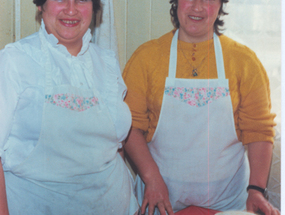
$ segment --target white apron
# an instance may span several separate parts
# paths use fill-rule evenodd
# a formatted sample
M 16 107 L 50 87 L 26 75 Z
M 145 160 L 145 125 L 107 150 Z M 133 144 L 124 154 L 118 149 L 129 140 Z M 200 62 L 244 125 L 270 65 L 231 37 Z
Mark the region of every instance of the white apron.
M 114 124 L 108 110 L 96 89 L 84 90 L 68 85 L 51 86 L 51 66 L 47 49 L 43 48 L 47 62 L 46 74 L 45 101 L 42 120 L 41 133 L 37 145 L 29 156 L 19 165 L 10 172 L 5 172 L 5 176 L 9 211 L 11 215 L 21 215 L 25 214 L 38 215 L 98 215 L 119 215 L 133 215 L 138 209 L 137 201 L 133 193 L 132 178 L 122 158 L 117 151 L 120 145 L 117 139 Z M 43 36 L 40 31 L 41 42 Z
M 160 172 L 164 179 L 169 191 L 170 199 L 174 211 L 180 210 L 192 205 L 204 207 L 222 211 L 229 210 L 245 210 L 247 197 L 246 188 L 248 184 L 249 172 L 248 162 L 243 145 L 238 139 L 236 133 L 228 81 L 225 77 L 222 49 L 218 36 L 214 33 L 214 45 L 218 75 L 218 79 L 176 79 L 177 52 L 178 30 L 177 30 L 172 41 L 170 56 L 169 75 L 166 79 L 165 89 L 160 116 L 157 127 L 151 142 L 148 145 L 150 151 L 159 168 Z M 144 184 L 138 176 L 137 178 L 136 190 L 138 197 L 139 203 L 142 204 L 144 189 Z M 155 214 L 159 214 L 157 208 Z

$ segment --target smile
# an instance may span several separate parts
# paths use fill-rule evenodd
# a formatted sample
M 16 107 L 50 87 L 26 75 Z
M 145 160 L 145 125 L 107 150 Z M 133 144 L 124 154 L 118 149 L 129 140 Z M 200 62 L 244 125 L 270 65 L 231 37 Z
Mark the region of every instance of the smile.
M 75 24 L 79 22 L 79 21 L 76 20 L 76 21 L 62 20 L 61 21 L 67 24 Z
M 190 18 L 196 20 L 200 20 L 204 18 L 192 16 L 187 16 Z

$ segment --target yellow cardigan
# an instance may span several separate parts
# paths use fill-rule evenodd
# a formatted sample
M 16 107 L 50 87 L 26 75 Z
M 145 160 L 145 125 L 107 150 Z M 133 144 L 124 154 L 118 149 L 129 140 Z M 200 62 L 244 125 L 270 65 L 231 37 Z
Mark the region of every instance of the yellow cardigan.
M 226 77 L 229 81 L 229 85 L 237 136 L 243 144 L 260 141 L 268 141 L 273 143 L 274 129 L 275 124 L 273 120 L 275 115 L 270 112 L 271 108 L 269 81 L 266 72 L 264 68 L 253 51 L 246 47 L 223 35 L 219 36 L 222 47 Z M 174 31 L 171 31 L 158 39 L 152 40 L 142 45 L 133 53 L 124 70 L 123 77 L 128 89 L 128 92 L 125 100 L 131 111 L 133 120 L 132 125 L 135 128 L 139 128 L 145 132 L 147 142 L 151 141 L 157 125 L 160 113 L 162 101 L 164 93 L 165 81 L 168 74 L 170 47 Z M 178 41 L 178 57 L 176 77 L 179 78 L 202 79 L 213 79 L 217 78 L 216 64 L 213 43 L 213 39 L 211 40 L 195 44 Z M 193 66 L 198 68 L 198 76 L 193 77 L 192 72 Z M 192 125 L 195 126 L 195 121 Z

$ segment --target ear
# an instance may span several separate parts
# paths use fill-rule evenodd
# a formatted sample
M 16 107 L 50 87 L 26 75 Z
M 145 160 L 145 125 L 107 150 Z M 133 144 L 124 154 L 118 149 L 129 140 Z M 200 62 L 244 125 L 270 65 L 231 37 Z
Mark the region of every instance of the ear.
M 38 10 L 42 12 L 42 6 L 37 6 Z

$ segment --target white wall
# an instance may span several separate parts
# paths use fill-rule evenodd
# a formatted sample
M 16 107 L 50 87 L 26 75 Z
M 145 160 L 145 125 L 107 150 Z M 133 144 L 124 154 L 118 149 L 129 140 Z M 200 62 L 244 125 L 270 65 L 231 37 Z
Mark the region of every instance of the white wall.
M 168 0 L 114 0 L 115 19 L 118 39 L 119 54 L 120 64 L 123 69 L 125 64 L 137 47 L 143 43 L 151 39 L 157 38 L 167 32 L 171 30 L 173 27 L 170 20 L 169 9 L 170 11 L 170 5 Z

